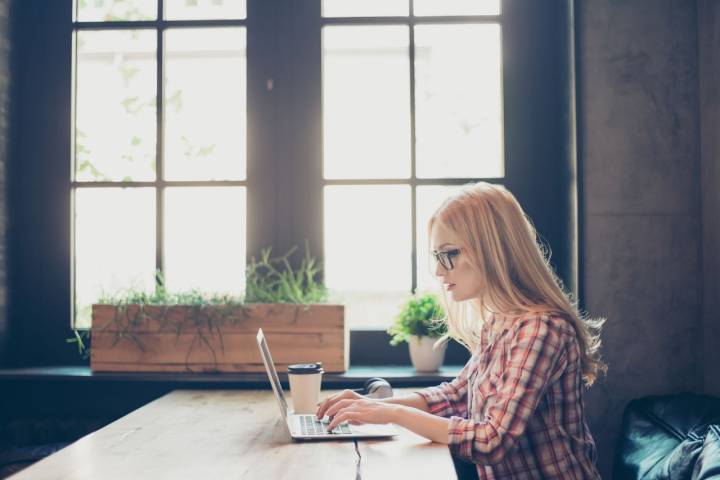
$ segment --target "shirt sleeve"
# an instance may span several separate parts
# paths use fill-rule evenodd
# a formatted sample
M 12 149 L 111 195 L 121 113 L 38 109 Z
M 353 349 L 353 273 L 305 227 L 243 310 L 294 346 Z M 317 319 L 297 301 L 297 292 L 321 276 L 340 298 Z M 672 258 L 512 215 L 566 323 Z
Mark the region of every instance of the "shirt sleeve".
M 501 462 L 524 432 L 528 423 L 545 391 L 554 368 L 562 353 L 563 343 L 560 327 L 548 318 L 535 317 L 527 319 L 520 319 L 513 329 L 505 369 L 498 379 L 496 395 L 489 397 L 485 417 L 481 420 L 467 419 L 456 416 L 451 417 L 448 429 L 450 449 L 456 456 L 481 464 L 492 465 Z
M 450 382 L 444 382 L 437 386 L 424 389 L 416 392 L 424 398 L 429 407 L 429 412 L 436 415 L 448 418 L 452 416 L 462 417 L 466 418 L 468 409 L 467 398 L 468 378 L 475 368 L 474 355 L 466 364 L 457 377 Z

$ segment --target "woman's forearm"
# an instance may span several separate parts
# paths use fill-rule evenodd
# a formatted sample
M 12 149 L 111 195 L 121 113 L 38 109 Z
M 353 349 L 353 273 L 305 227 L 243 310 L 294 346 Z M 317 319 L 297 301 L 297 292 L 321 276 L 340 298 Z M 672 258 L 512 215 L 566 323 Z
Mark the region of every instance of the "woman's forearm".
M 431 414 L 425 411 L 415 408 L 402 405 L 397 405 L 394 410 L 392 423 L 399 425 L 435 442 L 445 444 L 449 444 L 449 436 L 448 431 L 450 419 Z
M 429 407 L 427 403 L 424 398 L 420 395 L 416 393 L 411 393 L 403 396 L 386 398 L 379 400 L 385 403 L 410 407 L 420 410 L 424 412 L 429 412 Z
M 422 436 L 438 443 L 448 444 L 449 438 L 448 432 L 449 420 L 445 418 L 429 413 L 429 407 L 424 397 L 416 393 L 406 395 L 382 399 L 383 402 L 398 406 L 393 413 L 394 418 L 393 422 Z

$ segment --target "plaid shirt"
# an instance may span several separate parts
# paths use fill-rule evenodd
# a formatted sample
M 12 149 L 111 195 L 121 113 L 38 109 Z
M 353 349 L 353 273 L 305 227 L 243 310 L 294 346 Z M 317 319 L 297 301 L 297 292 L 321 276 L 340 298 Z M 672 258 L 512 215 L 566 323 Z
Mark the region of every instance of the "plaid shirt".
M 457 377 L 451 382 L 417 392 L 426 400 L 433 414 L 449 418 L 449 446 L 453 455 L 475 463 L 480 479 L 600 479 L 596 465 L 596 449 L 584 416 L 579 348 L 573 327 L 564 318 L 543 314 L 530 315 L 493 321 L 493 325 L 499 325 L 494 341 L 490 341 L 489 334 L 483 333 L 478 349 Z

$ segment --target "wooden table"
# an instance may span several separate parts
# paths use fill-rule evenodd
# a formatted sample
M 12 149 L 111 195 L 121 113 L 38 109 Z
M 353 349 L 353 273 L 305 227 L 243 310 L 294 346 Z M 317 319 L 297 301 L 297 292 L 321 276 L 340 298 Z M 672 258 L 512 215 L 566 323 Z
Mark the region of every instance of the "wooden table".
M 229 390 L 176 390 L 156 400 L 18 473 L 12 480 L 37 479 L 203 479 L 260 479 L 264 480 L 301 479 L 377 479 L 428 478 L 437 479 L 456 478 L 448 448 L 399 427 L 400 435 L 392 440 L 354 440 L 314 442 L 292 442 L 282 423 L 278 406 L 271 391 Z

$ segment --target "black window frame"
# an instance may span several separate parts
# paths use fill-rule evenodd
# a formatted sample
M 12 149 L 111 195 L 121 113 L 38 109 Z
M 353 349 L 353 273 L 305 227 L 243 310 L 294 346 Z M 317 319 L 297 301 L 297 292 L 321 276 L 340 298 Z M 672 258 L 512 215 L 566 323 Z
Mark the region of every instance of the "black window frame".
M 70 157 L 71 169 L 70 185 L 71 195 L 71 216 L 74 210 L 74 194 L 78 189 L 111 187 L 128 188 L 137 188 L 150 187 L 155 189 L 155 231 L 156 235 L 155 256 L 155 271 L 164 272 L 165 210 L 164 193 L 168 187 L 247 187 L 248 183 L 247 175 L 244 180 L 164 180 L 164 168 L 165 162 L 164 147 L 165 51 L 165 33 L 168 29 L 181 28 L 185 29 L 221 27 L 241 27 L 247 29 L 247 19 L 164 20 L 164 1 L 157 0 L 157 20 L 119 21 L 78 21 L 77 12 L 73 12 L 72 114 L 71 153 Z M 156 176 L 155 180 L 143 181 L 78 181 L 75 177 L 75 133 L 74 128 L 76 121 L 75 100 L 77 93 L 77 83 L 75 78 L 77 70 L 77 35 L 81 31 L 143 30 L 156 32 L 156 156 L 155 160 Z M 71 252 L 71 326 L 75 321 L 75 284 L 76 280 L 73 256 Z M 74 224 L 71 221 L 71 238 L 75 237 Z M 78 0 L 71 0 L 75 9 Z
M 322 259 L 323 238 L 322 192 L 325 184 L 348 184 L 343 180 L 325 180 L 322 176 L 322 151 L 321 28 L 325 24 L 377 23 L 448 23 L 501 20 L 502 35 L 505 177 L 486 180 L 503 183 L 514 192 L 553 251 L 552 264 L 570 290 L 578 292 L 578 216 L 575 138 L 572 0 L 548 3 L 503 0 L 500 17 L 405 17 L 336 19 L 320 18 L 320 0 L 248 0 L 247 20 L 162 21 L 162 4 L 157 21 L 117 22 L 116 28 L 158 27 L 158 58 L 162 52 L 162 31 L 172 27 L 244 25 L 247 29 L 247 101 L 248 123 L 247 180 L 234 183 L 247 186 L 247 255 L 255 255 L 268 244 L 280 252 L 309 240 L 312 253 Z M 71 163 L 71 113 L 73 16 L 71 0 L 25 0 L 13 4 L 11 12 L 11 41 L 14 46 L 11 61 L 10 140 L 8 170 L 8 315 L 10 327 L 10 364 L 21 365 L 83 364 L 65 340 L 70 335 L 71 305 L 71 225 L 69 167 Z M 409 364 L 405 349 L 389 347 L 384 330 L 353 330 L 351 334 L 351 364 Z M 461 184 L 473 179 L 415 179 L 414 160 L 411 179 L 391 182 L 412 185 L 413 282 L 415 286 L 415 185 Z M 462 363 L 467 357 L 466 351 L 454 344 L 445 363 Z M 158 104 L 158 161 L 162 152 L 162 103 Z M 158 265 L 162 267 L 162 218 L 158 215 Z M 162 101 L 162 62 L 158 62 L 158 101 Z M 86 22 L 80 28 L 109 28 L 106 22 Z M 166 185 L 159 171 L 157 184 Z M 160 210 L 162 188 L 157 189 Z M 414 68 L 412 42 L 410 65 Z

